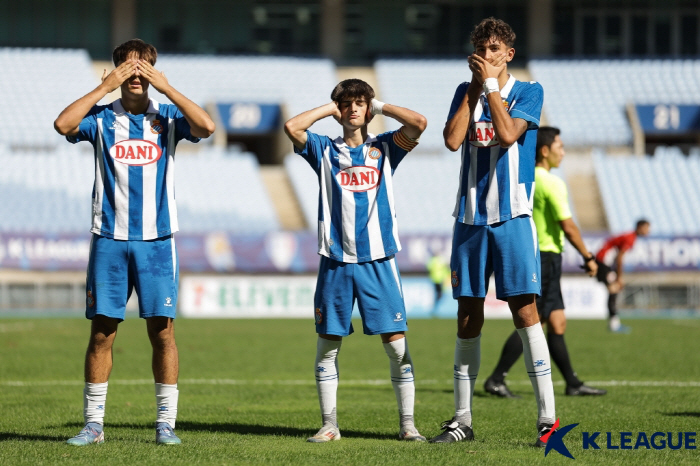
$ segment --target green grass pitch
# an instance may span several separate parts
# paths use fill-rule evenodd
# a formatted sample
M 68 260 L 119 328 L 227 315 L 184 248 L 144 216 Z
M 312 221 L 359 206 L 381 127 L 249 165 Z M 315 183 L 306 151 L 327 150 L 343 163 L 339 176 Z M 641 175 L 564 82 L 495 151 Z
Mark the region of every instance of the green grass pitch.
M 132 317 L 121 324 L 114 349 L 114 363 L 106 409 L 106 444 L 80 448 L 63 443 L 82 428 L 82 365 L 90 325 L 83 319 L 0 319 L 0 465 L 23 464 L 179 464 L 358 464 L 396 465 L 419 464 L 568 464 L 573 461 L 553 451 L 545 458 L 544 451 L 531 446 L 535 439 L 536 405 L 521 359 L 509 376 L 510 387 L 523 398 L 505 401 L 484 394 L 483 382 L 493 368 L 513 324 L 508 321 L 486 321 L 482 339 L 482 363 L 474 399 L 474 442 L 440 445 L 398 442 L 398 415 L 387 362 L 379 337 L 368 337 L 357 333 L 344 340 L 339 359 L 341 375 L 338 397 L 338 414 L 342 441 L 311 445 L 304 440 L 321 426 L 313 369 L 316 339 L 312 320 L 176 320 L 176 330 L 181 362 L 179 412 L 176 430 L 184 443 L 179 446 L 155 446 L 154 439 L 155 400 L 150 369 L 150 350 L 144 322 Z M 620 433 L 655 432 L 697 432 L 700 420 L 700 320 L 632 320 L 630 335 L 609 335 L 603 321 L 569 321 L 567 340 L 575 369 L 583 380 L 610 390 L 607 396 L 595 398 L 564 397 L 562 379 L 556 367 L 553 372 L 558 416 L 562 425 L 579 423 L 563 440 L 579 464 L 698 464 L 699 450 L 606 450 L 604 432 Z M 416 425 L 427 438 L 439 433 L 439 424 L 453 415 L 452 374 L 455 322 L 447 320 L 412 320 L 408 337 L 417 379 Z M 582 433 L 599 431 L 601 450 L 582 449 Z

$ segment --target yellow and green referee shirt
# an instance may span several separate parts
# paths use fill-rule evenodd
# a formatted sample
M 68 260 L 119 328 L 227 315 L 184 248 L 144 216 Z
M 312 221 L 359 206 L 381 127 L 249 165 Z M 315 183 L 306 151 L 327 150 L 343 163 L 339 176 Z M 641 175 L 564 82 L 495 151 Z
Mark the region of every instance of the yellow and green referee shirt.
M 533 218 L 537 231 L 540 251 L 562 253 L 564 244 L 565 236 L 560 224 L 561 221 L 572 217 L 569 206 L 567 189 L 563 180 L 552 174 L 544 168 L 537 166 L 535 170 L 535 188 L 533 212 Z

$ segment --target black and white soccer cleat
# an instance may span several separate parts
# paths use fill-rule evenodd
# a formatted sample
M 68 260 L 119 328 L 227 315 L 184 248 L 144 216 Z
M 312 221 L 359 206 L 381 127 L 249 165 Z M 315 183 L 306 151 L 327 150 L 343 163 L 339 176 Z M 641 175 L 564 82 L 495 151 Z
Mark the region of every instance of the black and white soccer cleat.
M 463 441 L 473 440 L 474 436 L 472 428 L 453 420 L 446 421 L 442 423 L 441 428 L 444 432 L 430 440 L 429 443 L 449 443 Z

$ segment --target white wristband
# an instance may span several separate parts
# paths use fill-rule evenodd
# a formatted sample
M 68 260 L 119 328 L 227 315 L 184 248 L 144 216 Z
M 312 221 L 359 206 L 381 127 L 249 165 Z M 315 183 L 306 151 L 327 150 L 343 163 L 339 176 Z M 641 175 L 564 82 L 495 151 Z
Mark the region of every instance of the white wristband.
M 498 82 L 497 78 L 488 78 L 484 80 L 483 87 L 485 93 L 488 94 L 492 92 L 498 92 L 500 91 Z
M 370 111 L 372 115 L 381 115 L 383 114 L 382 110 L 385 103 L 373 98 L 371 101 L 370 106 Z

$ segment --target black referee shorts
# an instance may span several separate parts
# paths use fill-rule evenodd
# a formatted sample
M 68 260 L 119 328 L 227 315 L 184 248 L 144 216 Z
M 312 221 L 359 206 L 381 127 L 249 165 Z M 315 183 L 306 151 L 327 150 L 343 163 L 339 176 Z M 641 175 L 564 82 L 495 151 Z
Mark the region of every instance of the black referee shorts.
M 563 310 L 564 306 L 560 283 L 562 271 L 562 254 L 551 252 L 540 252 L 541 266 L 541 280 L 542 288 L 541 295 L 537 299 L 536 303 L 541 322 L 547 320 L 551 312 L 555 310 Z

